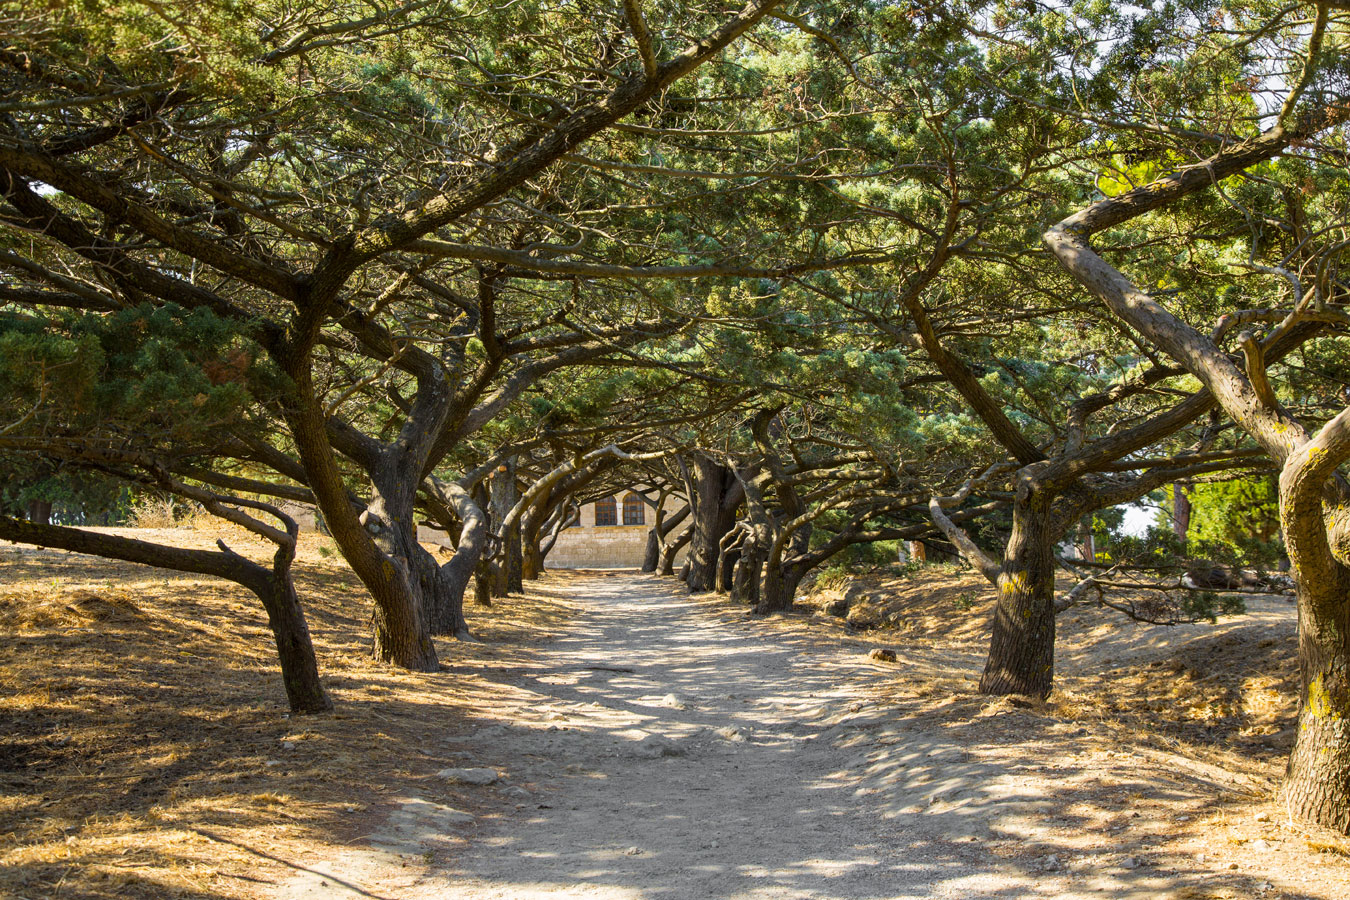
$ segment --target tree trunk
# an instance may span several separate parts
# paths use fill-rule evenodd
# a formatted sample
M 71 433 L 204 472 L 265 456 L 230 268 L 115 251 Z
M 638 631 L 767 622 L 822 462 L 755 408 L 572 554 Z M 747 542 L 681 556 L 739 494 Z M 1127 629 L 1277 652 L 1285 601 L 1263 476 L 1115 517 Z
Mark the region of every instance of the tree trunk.
M 1042 698 L 1048 696 L 1052 687 L 1055 631 L 1054 593 L 1055 560 L 1050 494 L 1024 475 L 1018 483 L 1013 516 L 1013 530 L 1006 547 L 1002 569 L 997 582 L 998 600 L 993 619 L 993 631 L 988 659 L 979 686 L 980 693 L 1000 695 L 1021 694 Z
M 371 461 L 372 501 L 362 519 L 358 520 L 327 434 L 324 415 L 313 393 L 312 377 L 306 365 L 283 366 L 296 384 L 285 414 L 312 489 L 332 536 L 349 565 L 373 597 L 374 657 L 414 671 L 436 671 L 439 666 L 410 559 L 412 546 L 416 544 L 413 497 L 422 476 L 415 470 L 415 461 L 399 455 Z
M 768 550 L 753 536 L 748 536 L 742 546 L 739 558 L 734 566 L 730 593 L 733 600 L 756 608 L 760 602 L 760 588 L 764 563 Z
M 655 573 L 659 562 L 661 541 L 658 531 L 658 525 L 654 525 L 648 532 L 643 561 L 640 571 L 644 573 Z
M 714 588 L 717 593 L 728 593 L 732 587 L 734 567 L 741 555 L 744 538 L 743 534 L 733 530 L 726 535 L 720 543 L 718 562 Z
M 799 583 L 812 566 L 805 556 L 810 540 L 812 526 L 808 523 L 800 527 L 785 539 L 780 536 L 771 548 L 766 562 L 763 589 L 755 612 L 761 614 L 791 611 Z
M 509 529 L 505 539 L 503 566 L 505 573 L 506 594 L 518 594 L 523 593 L 523 551 L 519 523 Z
M 523 590 L 521 548 L 519 524 L 518 518 L 502 536 L 502 545 L 496 550 L 491 585 L 493 597 L 503 597 Z M 490 488 L 491 519 L 494 528 L 499 528 L 520 498 L 516 475 L 516 460 L 512 456 L 494 473 Z
M 1095 562 L 1097 558 L 1095 543 L 1095 537 L 1091 525 L 1093 518 L 1089 515 L 1081 519 L 1078 526 L 1078 532 L 1080 559 L 1089 562 Z
M 1283 534 L 1297 584 L 1301 687 L 1298 731 L 1279 797 L 1291 818 L 1350 833 L 1350 566 L 1345 561 L 1347 524 L 1344 518 L 1346 492 L 1336 479 L 1337 469 L 1350 453 L 1350 412 L 1346 410 L 1285 460 L 1280 477 L 1280 515 Z
M 1172 523 L 1173 531 L 1184 547 L 1187 541 L 1191 517 L 1192 507 L 1187 486 L 1183 483 L 1179 482 L 1173 484 L 1173 500 Z
M 263 602 L 275 642 L 284 685 L 291 713 L 306 714 L 330 711 L 334 705 L 321 682 L 311 638 L 299 599 L 295 590 L 288 559 L 284 567 L 275 565 L 269 582 L 255 591 Z
M 466 640 L 472 639 L 464 613 L 464 597 L 469 583 L 480 562 L 487 539 L 487 518 L 468 490 L 458 483 L 444 483 L 433 479 L 445 502 L 451 505 L 461 524 L 456 540 L 456 549 L 450 560 L 440 566 L 430 554 L 418 558 L 421 574 L 427 590 L 429 624 L 433 634 L 450 635 Z
M 655 573 L 659 560 L 660 547 L 665 531 L 663 527 L 666 513 L 665 505 L 669 494 L 669 489 L 662 489 L 656 502 L 653 525 L 648 531 L 643 560 L 640 571 L 644 573 Z
M 540 543 L 538 547 L 540 572 L 542 573 L 546 567 L 547 557 L 555 546 L 560 534 L 567 528 L 576 525 L 580 520 L 580 509 L 570 500 L 566 500 L 559 512 L 559 516 L 551 530 L 548 538 Z
M 1281 802 L 1293 820 L 1315 823 L 1350 834 L 1350 568 L 1342 565 L 1334 576 L 1316 584 L 1313 579 L 1299 579 L 1299 641 L 1301 676 L 1301 697 L 1297 736 L 1280 793 Z
M 800 583 L 810 569 L 812 564 L 801 562 L 790 562 L 766 571 L 762 595 L 758 611 L 762 613 L 787 612 L 792 609 L 796 593 Z
M 475 605 L 481 607 L 488 608 L 492 606 L 491 600 L 492 594 L 491 588 L 492 578 L 491 563 L 485 558 L 481 558 L 474 570 Z
M 29 522 L 41 525 L 49 525 L 50 523 L 53 502 L 46 500 L 30 499 L 27 504 L 27 518 Z
M 426 589 L 429 602 L 429 624 L 433 634 L 453 636 L 462 640 L 470 640 L 471 636 L 464 612 L 464 598 L 475 567 L 476 561 L 472 552 L 461 554 L 458 550 L 454 558 L 443 565 L 438 565 L 433 558 L 426 567 Z
M 702 593 L 712 591 L 716 583 L 716 567 L 721 539 L 734 527 L 736 507 L 739 503 L 739 491 L 731 492 L 732 485 L 740 486 L 732 472 L 726 467 L 701 456 L 695 459 L 693 510 L 693 532 L 688 560 L 688 576 L 685 581 L 691 593 Z
M 436 580 L 429 575 L 428 567 L 435 568 L 435 560 L 417 542 L 413 495 L 418 481 L 395 464 L 380 467 L 372 479 L 373 493 L 363 523 L 383 557 L 380 561 L 381 577 L 374 586 L 367 582 L 376 598 L 374 621 L 374 658 L 417 671 L 436 671 L 439 667 L 427 613 Z
M 521 580 L 538 580 L 544 572 L 544 556 L 538 534 L 532 539 L 526 539 L 522 534 L 521 549 Z
M 542 548 L 541 532 L 545 523 L 548 505 L 546 496 L 522 515 L 519 532 L 519 544 L 521 555 L 520 575 L 522 580 L 537 580 L 544 572 L 544 554 Z
M 648 543 L 642 571 L 668 575 L 672 574 L 666 554 L 666 539 L 673 530 L 690 515 L 691 507 L 686 505 L 673 515 L 668 517 L 664 515 L 664 509 L 658 510 L 656 523 L 648 538 Z M 689 537 L 682 537 L 670 555 L 672 559 L 674 553 L 688 541 Z
M 657 571 L 659 575 L 668 576 L 674 575 L 674 561 L 679 552 L 692 540 L 693 526 L 691 525 L 683 531 L 675 541 L 668 543 L 663 543 L 661 548 Z

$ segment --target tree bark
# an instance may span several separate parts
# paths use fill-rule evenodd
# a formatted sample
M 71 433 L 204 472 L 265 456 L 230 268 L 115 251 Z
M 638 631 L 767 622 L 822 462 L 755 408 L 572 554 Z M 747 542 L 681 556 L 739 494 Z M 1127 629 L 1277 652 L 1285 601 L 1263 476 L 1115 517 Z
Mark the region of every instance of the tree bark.
M 433 634 L 450 635 L 463 639 L 471 638 L 464 612 L 464 595 L 482 556 L 487 538 L 487 519 L 469 491 L 459 484 L 439 482 L 433 478 L 432 482 L 458 517 L 461 523 L 456 549 L 451 559 L 431 572 L 429 623 Z
M 1173 498 L 1172 523 L 1173 531 L 1184 547 L 1187 541 L 1191 517 L 1192 507 L 1189 495 L 1188 486 L 1181 482 L 1173 484 Z
M 1349 492 L 1337 469 L 1350 457 L 1350 412 L 1349 408 L 1330 421 L 1285 460 L 1279 481 L 1281 526 L 1298 587 L 1301 694 L 1297 736 L 1280 796 L 1291 817 L 1350 833 L 1350 557 L 1344 538 L 1348 528 L 1346 503 Z
M 760 602 L 763 567 L 767 554 L 767 549 L 752 532 L 747 535 L 741 547 L 741 552 L 732 572 L 731 598 L 737 602 L 756 608 Z
M 382 577 L 374 582 L 381 592 L 376 598 L 373 653 L 377 659 L 418 671 L 436 671 L 439 667 L 428 618 L 428 608 L 436 580 L 433 573 L 437 568 L 434 558 L 417 543 L 413 494 L 420 479 L 399 464 L 402 460 L 396 457 L 377 468 L 372 477 L 373 493 L 362 523 L 383 558 L 379 562 Z
M 657 517 L 657 522 L 648 532 L 642 565 L 640 569 L 641 573 L 655 573 L 659 562 L 660 550 L 660 543 L 659 529 L 661 514 L 658 510 Z
M 779 535 L 770 549 L 766 562 L 763 586 L 756 612 L 762 614 L 787 612 L 792 609 L 797 589 L 801 580 L 814 564 L 807 553 L 813 528 L 809 521 L 798 526 L 788 535 Z
M 541 574 L 545 567 L 547 557 L 555 546 L 560 534 L 567 528 L 571 527 L 580 522 L 580 507 L 569 497 L 558 511 L 558 518 L 551 529 L 547 540 L 543 541 L 539 548 L 539 562 Z
M 538 580 L 544 572 L 544 555 L 542 551 L 541 538 L 538 529 L 534 530 L 533 535 L 527 535 L 522 527 L 521 544 L 521 580 Z
M 694 489 L 691 504 L 693 508 L 693 532 L 688 560 L 688 575 L 685 581 L 691 593 L 702 593 L 712 591 L 716 583 L 716 564 L 721 540 L 735 525 L 736 512 L 741 496 L 740 485 L 730 469 L 703 456 L 695 458 Z
M 980 693 L 1000 695 L 1021 694 L 1042 698 L 1048 696 L 1053 685 L 1055 626 L 1054 593 L 1055 563 L 1053 549 L 1056 536 L 1053 532 L 1051 510 L 1053 497 L 1024 473 L 1019 479 L 1014 506 L 1012 533 L 1007 543 L 1002 567 L 997 579 L 998 599 L 994 615 L 989 655 L 979 686 Z
M 764 614 L 790 611 L 793 607 L 795 596 L 801 581 L 815 564 L 804 559 L 780 564 L 776 567 L 769 566 L 766 571 L 759 611 Z
M 1301 699 L 1296 742 L 1287 765 L 1285 781 L 1280 791 L 1280 800 L 1293 820 L 1312 822 L 1350 834 L 1350 697 L 1350 567 L 1340 565 L 1324 579 L 1299 578 L 1299 646 L 1301 677 Z
M 291 573 L 294 551 L 294 546 L 278 550 L 270 576 L 252 588 L 264 604 L 276 646 L 283 680 L 291 712 L 298 715 L 329 711 L 334 707 L 321 681 L 311 638 Z
M 718 561 L 714 588 L 717 593 L 729 593 L 732 586 L 734 568 L 742 553 L 744 535 L 735 529 L 726 534 L 720 543 Z
M 1091 526 L 1092 520 L 1091 516 L 1085 516 L 1078 524 L 1078 534 L 1080 558 L 1089 562 L 1095 562 L 1097 557 L 1094 533 Z
M 670 575 L 670 566 L 667 559 L 668 543 L 666 539 L 688 516 L 692 507 L 686 504 L 678 512 L 665 518 L 656 518 L 660 528 L 655 533 L 656 540 L 655 555 L 652 559 L 652 568 L 648 569 L 644 559 L 643 572 L 655 572 L 661 575 Z M 688 540 L 688 529 L 685 529 L 678 546 L 670 553 L 671 559 Z M 653 553 L 652 540 L 647 541 L 647 553 Z M 648 538 L 653 536 L 649 533 Z
M 41 525 L 49 525 L 51 521 L 52 502 L 48 500 L 41 500 L 33 499 L 28 501 L 27 508 L 27 517 L 30 522 Z
M 510 520 L 504 532 L 500 534 L 501 544 L 497 551 L 493 573 L 492 588 L 493 596 L 502 597 L 523 591 L 522 568 L 522 556 L 519 517 L 509 517 L 520 497 L 516 476 L 516 462 L 514 457 L 509 457 L 498 469 L 491 480 L 491 517 L 494 525 Z
M 490 608 L 492 595 L 492 574 L 490 561 L 481 558 L 474 571 L 475 605 L 484 608 Z
M 521 580 L 536 580 L 544 573 L 544 553 L 542 549 L 542 529 L 546 522 L 548 511 L 552 508 L 551 491 L 546 491 L 521 517 L 519 533 L 521 556 Z
M 665 576 L 674 576 L 674 561 L 679 552 L 692 540 L 693 528 L 692 523 L 689 527 L 685 528 L 673 542 L 662 544 L 658 565 L 657 574 Z
M 642 569 L 643 572 L 657 572 L 660 564 L 662 548 L 668 535 L 689 516 L 691 508 L 688 504 L 672 515 L 666 516 L 665 500 L 669 493 L 663 491 L 659 507 L 656 512 L 653 528 L 649 531 Z

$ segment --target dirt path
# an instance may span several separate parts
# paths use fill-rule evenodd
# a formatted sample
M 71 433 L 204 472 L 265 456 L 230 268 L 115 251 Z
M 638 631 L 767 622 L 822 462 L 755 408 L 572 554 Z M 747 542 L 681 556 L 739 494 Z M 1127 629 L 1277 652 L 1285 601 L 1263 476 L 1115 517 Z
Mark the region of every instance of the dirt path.
M 498 684 L 503 701 L 483 710 L 472 731 L 442 737 L 442 755 L 501 773 L 500 783 L 473 789 L 482 800 L 478 818 L 410 796 L 366 843 L 282 885 L 280 897 L 520 898 L 584 897 L 631 900 L 806 898 L 1242 897 L 1323 896 L 1273 890 L 1258 865 L 1201 833 L 1198 855 L 1173 833 L 1195 828 L 1214 813 L 1215 794 L 1243 788 L 1221 771 L 1143 756 L 1097 767 L 1093 761 L 1127 754 L 1088 746 L 1096 736 L 1074 722 L 1020 721 L 1016 713 L 963 722 L 899 716 L 874 701 L 888 670 L 870 664 L 855 643 L 844 646 L 726 620 L 656 579 L 627 575 L 578 580 L 573 589 L 582 611 L 561 639 L 523 654 L 503 647 L 498 663 L 474 669 Z M 953 661 L 915 657 L 906 661 L 915 671 Z M 446 833 L 466 839 L 445 850 Z
M 854 654 L 824 653 L 723 625 L 657 581 L 605 577 L 586 586 L 588 611 L 571 635 L 547 648 L 547 668 L 528 678 L 539 699 L 533 728 L 516 727 L 505 737 L 525 761 L 516 778 L 557 786 L 502 833 L 486 835 L 468 857 L 457 861 L 456 897 L 887 897 L 928 895 L 941 870 L 960 865 L 963 847 L 945 841 L 919 854 L 899 849 L 893 829 L 863 812 L 837 751 L 819 737 L 832 715 L 856 698 L 860 682 L 876 677 Z M 503 748 L 495 740 L 479 744 L 486 755 Z

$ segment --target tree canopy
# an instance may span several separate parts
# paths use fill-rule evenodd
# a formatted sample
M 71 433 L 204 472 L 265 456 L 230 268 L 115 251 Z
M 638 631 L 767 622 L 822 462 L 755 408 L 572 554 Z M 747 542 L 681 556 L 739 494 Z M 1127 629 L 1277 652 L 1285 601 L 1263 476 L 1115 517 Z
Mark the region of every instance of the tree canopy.
M 998 589 L 982 691 L 1046 696 L 1053 688 L 1055 615 L 1157 563 L 1067 553 L 1102 512 L 1165 491 L 1192 504 L 1192 538 L 1232 545 L 1237 565 L 1289 560 L 1304 614 L 1302 731 L 1286 793 L 1298 815 L 1350 830 L 1350 740 L 1336 722 L 1350 711 L 1350 427 L 1346 290 L 1350 12 L 1343 4 L 1242 2 L 681 3 L 265 2 L 128 3 L 6 7 L 0 57 L 0 490 L 0 536 L 230 577 L 250 585 L 268 607 L 295 709 L 327 709 L 289 569 L 297 528 L 284 503 L 313 505 L 374 602 L 374 655 L 403 668 L 437 670 L 436 635 L 470 636 L 465 591 L 499 594 L 538 572 L 579 505 L 630 486 L 661 511 L 651 529 L 648 569 L 667 572 L 687 545 L 689 589 L 728 591 L 761 613 L 785 611 L 808 573 L 853 545 L 914 539 L 960 556 Z M 192 552 L 81 530 L 125 504 L 127 489 L 174 494 L 274 542 L 272 561 L 248 561 L 228 547 Z M 454 534 L 454 557 L 440 561 L 417 541 L 419 521 Z M 1157 590 L 1194 612 L 1193 578 Z M 1248 526 L 1238 519 L 1275 504 L 1274 516 Z

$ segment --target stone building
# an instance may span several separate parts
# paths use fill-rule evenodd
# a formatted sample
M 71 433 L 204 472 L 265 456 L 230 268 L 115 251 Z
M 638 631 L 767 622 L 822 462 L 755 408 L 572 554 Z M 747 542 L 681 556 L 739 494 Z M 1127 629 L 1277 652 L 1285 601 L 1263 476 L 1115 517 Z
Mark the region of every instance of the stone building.
M 637 568 L 642 565 L 649 531 L 654 522 L 655 510 L 638 494 L 630 491 L 600 499 L 581 508 L 579 522 L 561 532 L 554 547 L 546 559 L 546 568 Z M 667 513 L 676 512 L 683 504 L 679 501 L 667 501 Z M 683 560 L 684 550 L 676 558 L 677 567 Z

